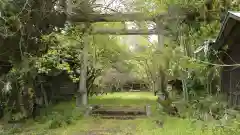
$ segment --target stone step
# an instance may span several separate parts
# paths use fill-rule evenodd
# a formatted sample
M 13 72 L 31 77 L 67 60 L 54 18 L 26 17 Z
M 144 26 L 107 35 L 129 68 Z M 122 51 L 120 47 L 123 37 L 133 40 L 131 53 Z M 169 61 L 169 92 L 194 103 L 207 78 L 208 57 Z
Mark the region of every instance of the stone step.
M 125 116 L 128 117 L 132 117 L 141 116 L 139 117 L 145 116 L 149 116 L 151 112 L 150 111 L 150 106 L 140 107 L 124 106 L 103 106 L 95 105 L 96 106 L 92 106 L 92 110 L 88 113 L 91 115 L 96 115 L 106 117 L 121 117 Z M 126 118 L 129 119 L 131 118 Z
M 124 115 L 146 115 L 146 111 L 144 110 L 124 110 L 110 109 L 104 110 L 106 109 L 101 109 L 97 110 L 93 110 L 91 113 L 91 114 L 95 114 L 106 115 L 104 114 L 109 115 L 115 115 L 119 116 Z
M 141 118 L 147 117 L 145 115 L 139 116 L 140 115 L 134 116 L 123 116 L 125 115 L 119 116 L 115 116 L 101 115 L 91 115 L 94 117 L 98 117 L 102 119 L 110 119 L 125 120 L 129 120 Z

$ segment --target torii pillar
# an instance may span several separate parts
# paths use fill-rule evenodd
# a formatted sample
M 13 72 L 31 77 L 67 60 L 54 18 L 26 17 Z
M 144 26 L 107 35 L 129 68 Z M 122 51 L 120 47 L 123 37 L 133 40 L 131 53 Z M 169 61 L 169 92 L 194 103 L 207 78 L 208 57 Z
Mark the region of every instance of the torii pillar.
M 155 84 L 155 94 L 156 92 L 158 93 L 159 91 L 163 91 L 161 92 L 165 91 L 165 79 L 166 79 L 163 69 L 161 65 L 158 65 L 160 66 L 156 69 L 158 70 L 157 72 L 157 76 L 154 86 Z M 156 49 L 157 47 L 157 51 L 161 51 L 163 49 L 164 45 L 164 35 L 162 34 L 164 30 L 162 27 L 164 26 L 162 25 L 160 20 L 157 19 L 155 22 L 156 24 L 156 28 L 158 35 L 158 43 Z
M 89 39 L 89 32 L 87 24 L 85 24 L 85 28 L 87 29 L 84 34 L 83 41 L 84 39 L 83 48 L 83 53 L 79 55 L 83 61 L 81 65 L 80 77 L 79 85 L 79 89 L 77 90 L 76 99 L 76 106 L 78 107 L 85 106 L 88 104 L 87 87 L 87 73 L 88 61 L 88 57 Z M 86 14 L 92 13 L 93 11 L 90 5 L 89 0 L 78 0 L 76 6 L 81 6 L 80 9 Z M 74 10 L 77 8 L 73 6 L 72 0 L 67 0 L 67 14 L 71 16 L 73 12 L 72 10 Z

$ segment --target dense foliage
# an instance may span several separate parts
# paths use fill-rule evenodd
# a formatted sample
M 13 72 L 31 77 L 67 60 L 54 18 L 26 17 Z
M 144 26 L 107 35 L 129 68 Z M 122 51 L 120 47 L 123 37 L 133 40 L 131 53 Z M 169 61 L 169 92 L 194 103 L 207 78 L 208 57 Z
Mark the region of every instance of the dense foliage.
M 183 94 L 185 101 L 189 101 L 195 97 L 200 93 L 206 93 L 210 95 L 219 92 L 219 66 L 211 66 L 206 52 L 202 51 L 195 53 L 202 45 L 205 40 L 215 38 L 220 28 L 222 19 L 225 11 L 230 10 L 236 10 L 240 9 L 238 1 L 216 0 L 147 0 L 145 3 L 139 0 L 135 0 L 132 5 L 136 11 L 146 12 L 150 14 L 157 14 L 163 11 L 169 11 L 169 16 L 176 16 L 183 17 L 176 20 L 163 20 L 164 29 L 167 31 L 164 48 L 158 49 L 158 43 L 151 43 L 143 36 L 136 39 L 139 43 L 134 50 L 130 50 L 128 46 L 120 41 L 123 37 L 96 35 L 88 37 L 87 85 L 88 95 L 93 91 L 102 92 L 108 92 L 113 89 L 118 90 L 124 88 L 125 84 L 132 85 L 131 83 L 141 83 L 152 91 L 160 91 L 168 95 L 167 86 L 168 80 L 181 80 L 183 87 Z M 60 87 L 56 88 L 48 84 L 60 77 L 64 73 L 74 86 L 73 94 L 76 94 L 79 85 L 81 69 L 83 63 L 84 39 L 87 33 L 86 29 L 105 27 L 121 27 L 118 23 L 95 24 L 87 27 L 81 27 L 85 24 L 74 25 L 70 23 L 66 24 L 67 16 L 63 11 L 64 5 L 61 0 L 2 0 L 0 3 L 0 63 L 1 87 L 2 89 L 0 97 L 0 117 L 10 112 L 10 116 L 19 112 L 25 117 L 30 116 L 34 110 L 33 105 L 42 98 L 45 100 L 40 104 L 46 106 L 53 101 L 53 97 L 60 94 Z M 147 23 L 136 23 L 140 27 L 146 27 Z M 63 82 L 56 82 L 59 84 Z
M 1 34 L 0 38 L 1 42 L 1 77 L 3 89 L 0 100 L 1 106 L 1 117 L 4 112 L 12 112 L 11 108 L 13 107 L 14 112 L 19 112 L 28 117 L 33 110 L 33 106 L 37 97 L 44 94 L 45 104 L 51 100 L 48 94 L 52 92 L 47 84 L 42 86 L 42 82 L 50 81 L 52 77 L 57 76 L 63 73 L 67 73 L 74 83 L 78 82 L 82 60 L 82 52 L 83 46 L 82 35 L 85 29 L 72 27 L 66 27 L 66 15 L 64 11 L 64 5 L 61 0 L 59 1 L 34 1 L 25 0 L 17 1 L 9 1 L 5 0 L 0 2 L 0 13 Z M 91 88 L 94 81 L 103 71 L 111 67 L 116 63 L 121 64 L 125 60 L 123 56 L 128 57 L 123 53 L 127 50 L 117 44 L 116 39 L 106 36 L 94 36 L 89 43 L 90 45 L 87 87 Z M 40 92 L 41 94 L 36 94 Z

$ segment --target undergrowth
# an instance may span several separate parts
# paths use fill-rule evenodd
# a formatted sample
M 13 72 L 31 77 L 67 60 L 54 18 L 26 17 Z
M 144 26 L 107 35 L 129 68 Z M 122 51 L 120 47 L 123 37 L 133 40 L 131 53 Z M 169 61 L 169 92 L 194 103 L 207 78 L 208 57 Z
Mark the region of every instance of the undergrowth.
M 142 92 L 128 93 L 117 93 L 90 98 L 90 104 L 119 105 L 143 106 L 147 104 L 151 105 L 152 113 L 151 117 L 133 120 L 106 120 L 90 117 L 83 117 L 83 110 L 75 108 L 75 101 L 69 102 L 61 103 L 56 106 L 50 107 L 41 111 L 41 115 L 35 121 L 31 120 L 27 120 L 25 123 L 6 125 L 2 124 L 2 130 L 0 130 L 1 135 L 15 134 L 22 135 L 36 135 L 34 134 L 43 135 L 67 135 L 78 134 L 89 131 L 98 130 L 114 130 L 115 133 L 109 133 L 112 134 L 118 134 L 147 135 L 145 134 L 154 135 L 229 135 L 240 135 L 240 117 L 239 112 L 228 107 L 222 98 L 218 96 L 204 96 L 196 98 L 187 103 L 181 100 L 176 100 L 175 103 L 180 113 L 184 118 L 171 117 L 164 113 L 163 111 L 156 102 L 156 97 L 151 93 Z M 162 121 L 163 125 L 161 128 L 156 122 L 157 120 Z
M 0 132 L 1 135 L 24 133 L 33 134 L 35 134 L 31 132 L 35 132 L 39 134 L 44 134 L 50 130 L 63 127 L 67 127 L 67 126 L 75 123 L 82 118 L 83 114 L 83 110 L 81 109 L 75 108 L 75 105 L 72 103 L 74 102 L 67 102 L 54 106 L 50 106 L 46 109 L 42 109 L 40 112 L 40 116 L 39 116 L 34 120 L 28 120 L 23 123 L 8 124 L 4 124 L 3 122 L 2 130 Z

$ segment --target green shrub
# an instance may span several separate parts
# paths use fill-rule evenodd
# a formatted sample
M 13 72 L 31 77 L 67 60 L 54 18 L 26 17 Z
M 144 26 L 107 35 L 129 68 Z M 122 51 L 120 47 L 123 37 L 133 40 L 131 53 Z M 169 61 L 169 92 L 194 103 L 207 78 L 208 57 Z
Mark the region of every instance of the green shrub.
M 54 112 L 46 117 L 47 118 L 44 118 L 48 120 L 46 126 L 47 124 L 47 128 L 52 129 L 60 127 L 67 126 L 67 125 L 75 123 L 75 122 L 81 118 L 82 118 L 83 114 L 82 111 L 78 110 L 79 109 L 75 109 L 73 110 L 68 110 L 61 112 Z
M 190 101 L 188 102 L 180 101 L 176 103 L 176 104 L 180 111 L 181 115 L 182 115 L 189 118 L 203 120 L 210 120 L 214 119 L 218 120 L 222 118 L 223 118 L 224 115 L 228 115 L 228 116 L 233 118 L 235 117 L 237 113 L 231 109 L 229 108 L 227 108 L 227 104 L 221 97 L 211 96 L 204 96 L 202 97 L 196 97 Z

